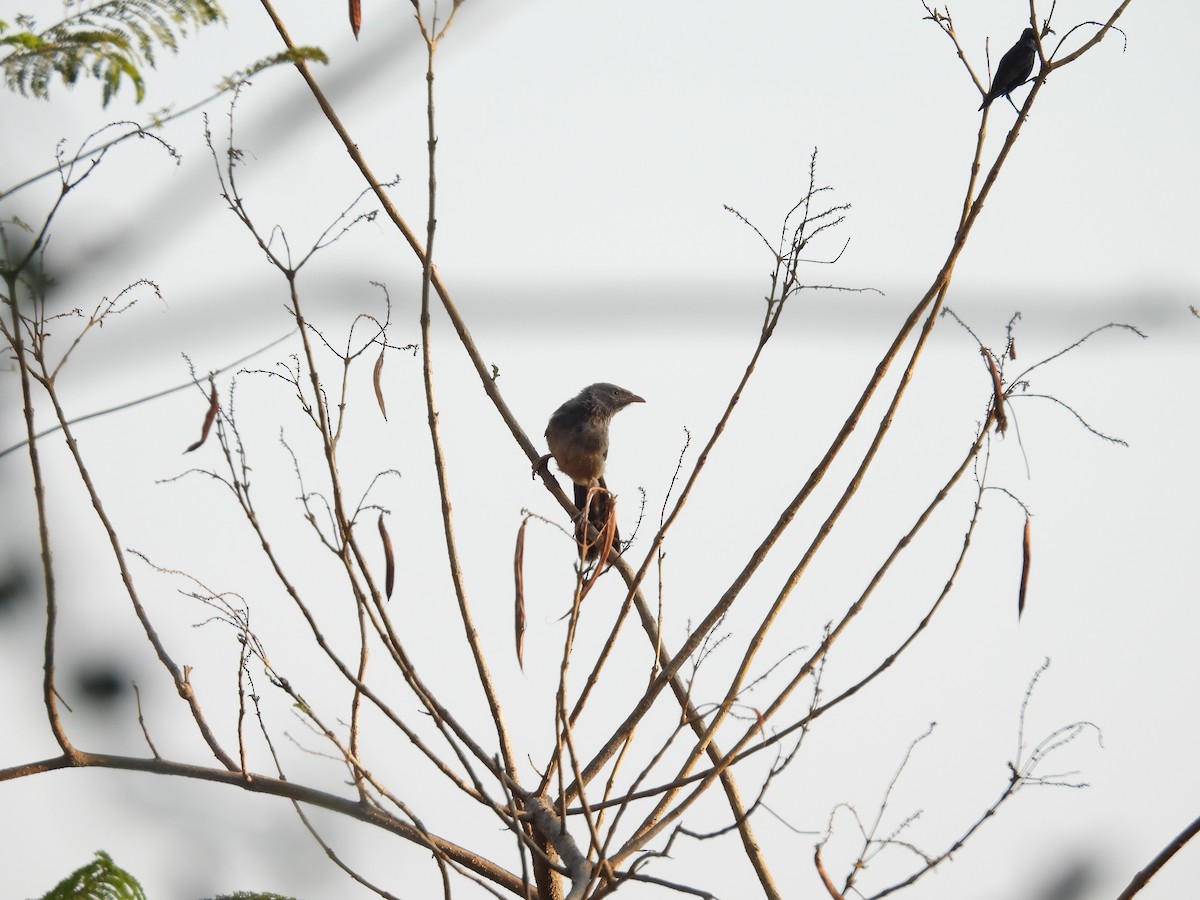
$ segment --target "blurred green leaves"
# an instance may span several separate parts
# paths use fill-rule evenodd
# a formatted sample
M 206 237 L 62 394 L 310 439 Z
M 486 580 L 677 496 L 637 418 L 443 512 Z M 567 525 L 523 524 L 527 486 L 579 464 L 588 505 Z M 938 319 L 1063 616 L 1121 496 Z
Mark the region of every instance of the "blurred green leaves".
M 47 100 L 51 83 L 57 78 L 70 87 L 83 76 L 101 80 L 103 92 L 102 101 L 106 106 L 126 79 L 132 84 L 138 103 L 145 97 L 145 83 L 141 69 L 155 66 L 156 53 L 163 48 L 177 53 L 181 39 L 191 30 L 226 19 L 223 12 L 214 0 L 107 0 L 98 3 L 72 0 L 66 4 L 67 17 L 41 32 L 33 16 L 17 16 L 15 32 L 8 23 L 0 21 L 0 47 L 9 51 L 0 61 L 7 87 L 24 95 Z
M 44 896 L 41 900 L 76 900 L 81 897 L 93 900 L 145 900 L 145 894 L 136 879 L 116 865 L 108 854 L 97 850 L 95 860 L 74 871 Z

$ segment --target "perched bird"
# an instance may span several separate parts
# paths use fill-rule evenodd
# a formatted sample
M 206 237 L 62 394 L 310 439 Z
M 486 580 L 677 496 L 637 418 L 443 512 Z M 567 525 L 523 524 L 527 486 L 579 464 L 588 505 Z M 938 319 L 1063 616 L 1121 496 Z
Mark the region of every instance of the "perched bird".
M 601 532 L 612 514 L 612 503 L 603 477 L 609 446 L 609 425 L 613 416 L 629 404 L 645 402 L 643 398 L 611 383 L 596 383 L 585 388 L 576 396 L 559 407 L 550 418 L 545 434 L 550 451 L 561 471 L 573 480 L 575 505 L 582 511 L 586 505 L 589 489 L 593 487 L 604 489 L 603 493 L 593 494 L 589 518 L 586 522 L 581 515 L 575 532 L 581 544 L 586 537 L 588 523 Z M 614 547 L 620 552 L 619 537 L 614 529 Z M 592 547 L 592 556 L 599 552 L 599 547 Z
M 1037 55 L 1036 36 L 1033 28 L 1026 28 L 1017 43 L 1010 48 L 1001 59 L 996 69 L 992 84 L 978 110 L 982 110 L 998 97 L 1003 96 L 1009 99 L 1011 104 L 1010 93 L 1025 82 L 1031 73 Z

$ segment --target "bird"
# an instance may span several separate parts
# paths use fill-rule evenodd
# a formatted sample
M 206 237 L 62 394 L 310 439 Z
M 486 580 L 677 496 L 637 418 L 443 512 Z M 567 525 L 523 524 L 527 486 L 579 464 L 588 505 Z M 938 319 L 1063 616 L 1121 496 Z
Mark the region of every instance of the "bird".
M 581 545 L 585 543 L 589 524 L 602 532 L 613 511 L 613 504 L 603 476 L 609 448 L 609 428 L 612 417 L 629 404 L 645 402 L 643 398 L 615 384 L 600 382 L 585 387 L 576 396 L 562 404 L 551 416 L 545 434 L 550 451 L 559 468 L 574 484 L 574 501 L 581 514 L 576 528 L 576 536 Z M 603 491 L 592 495 L 589 517 L 585 520 L 582 513 L 587 503 L 589 491 L 597 487 Z M 620 539 L 614 523 L 613 545 L 620 553 Z M 589 559 L 599 554 L 600 546 L 589 548 Z
M 992 84 L 984 98 L 979 110 L 986 108 L 992 101 L 1001 96 L 1008 98 L 1011 102 L 1010 93 L 1026 81 L 1031 73 L 1037 54 L 1036 34 L 1033 28 L 1026 28 L 1018 41 L 1002 57 L 996 69 Z

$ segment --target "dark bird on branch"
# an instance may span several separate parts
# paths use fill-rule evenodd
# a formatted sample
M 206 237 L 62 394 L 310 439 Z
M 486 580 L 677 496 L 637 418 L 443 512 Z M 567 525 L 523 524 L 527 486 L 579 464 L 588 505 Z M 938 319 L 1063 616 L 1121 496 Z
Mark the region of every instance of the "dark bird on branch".
M 1034 29 L 1026 27 L 1017 43 L 1006 52 L 999 62 L 990 88 L 985 96 L 979 109 L 983 110 L 994 100 L 1002 95 L 1011 101 L 1010 93 L 1025 82 L 1029 78 L 1037 53 L 1036 37 Z
M 645 402 L 643 398 L 611 383 L 596 383 L 585 388 L 575 397 L 561 405 L 551 416 L 545 434 L 550 451 L 561 471 L 573 480 L 574 486 L 574 501 L 581 514 L 576 527 L 577 538 L 583 543 L 587 535 L 588 523 L 602 534 L 615 509 L 603 477 L 609 446 L 609 426 L 613 416 L 629 404 Z M 593 487 L 601 490 L 592 494 L 589 518 L 585 521 L 581 511 L 586 507 L 589 492 Z M 620 539 L 614 525 L 613 547 L 620 553 Z M 597 556 L 600 546 L 592 546 L 588 557 Z

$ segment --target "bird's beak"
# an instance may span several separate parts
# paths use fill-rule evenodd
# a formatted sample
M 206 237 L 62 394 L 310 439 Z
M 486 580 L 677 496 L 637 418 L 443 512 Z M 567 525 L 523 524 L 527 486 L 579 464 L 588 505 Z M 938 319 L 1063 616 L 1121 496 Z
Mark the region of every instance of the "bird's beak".
M 642 403 L 647 402 L 640 396 L 636 395 L 632 395 L 629 399 L 629 403 Z

